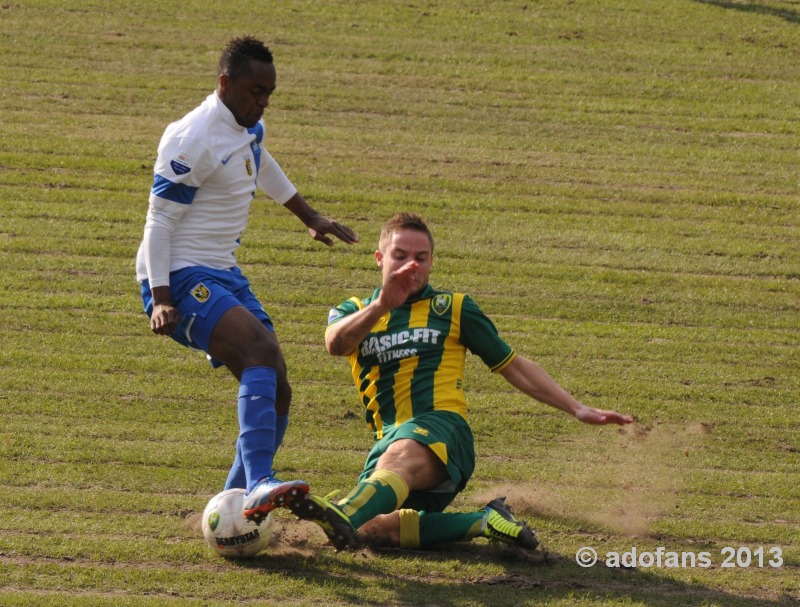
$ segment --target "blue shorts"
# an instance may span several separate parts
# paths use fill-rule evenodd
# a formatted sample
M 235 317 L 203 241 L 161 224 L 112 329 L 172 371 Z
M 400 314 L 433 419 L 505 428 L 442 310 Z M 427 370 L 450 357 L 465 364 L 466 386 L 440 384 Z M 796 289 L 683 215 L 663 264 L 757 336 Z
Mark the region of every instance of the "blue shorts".
M 222 366 L 221 362 L 210 357 L 209 350 L 210 339 L 214 328 L 222 316 L 232 307 L 243 306 L 264 324 L 270 331 L 274 331 L 272 321 L 252 291 L 249 282 L 237 266 L 223 271 L 200 266 L 192 266 L 170 273 L 170 293 L 174 304 L 180 313 L 181 317 L 178 327 L 171 337 L 175 341 L 189 348 L 205 351 L 214 367 Z M 151 317 L 153 309 L 153 300 L 149 285 L 149 281 L 145 280 L 140 287 L 145 313 Z

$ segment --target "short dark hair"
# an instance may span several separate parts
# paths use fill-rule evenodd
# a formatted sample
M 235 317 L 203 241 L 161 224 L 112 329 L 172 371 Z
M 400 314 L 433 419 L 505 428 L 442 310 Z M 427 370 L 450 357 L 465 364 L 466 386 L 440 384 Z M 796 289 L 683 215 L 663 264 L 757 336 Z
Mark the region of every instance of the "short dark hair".
M 218 66 L 218 75 L 227 75 L 231 80 L 235 80 L 246 73 L 250 73 L 250 61 L 260 61 L 269 64 L 273 64 L 273 55 L 263 42 L 251 36 L 244 36 L 231 40 L 225 47 L 220 58 Z
M 425 221 L 419 214 L 411 212 L 398 212 L 385 223 L 382 227 L 379 240 L 379 248 L 381 248 L 393 233 L 403 229 L 407 229 L 417 231 L 423 233 L 428 237 L 431 247 L 431 252 L 433 252 L 434 244 L 434 239 Z

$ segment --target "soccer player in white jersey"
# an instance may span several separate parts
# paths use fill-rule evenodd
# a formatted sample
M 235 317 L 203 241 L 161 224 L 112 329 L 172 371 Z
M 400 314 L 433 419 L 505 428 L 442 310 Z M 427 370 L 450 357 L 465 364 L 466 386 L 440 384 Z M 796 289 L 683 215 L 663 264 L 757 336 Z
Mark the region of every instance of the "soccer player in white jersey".
M 243 515 L 258 522 L 279 505 L 289 505 L 294 498 L 306 494 L 310 487 L 303 481 L 278 481 L 273 475 L 273 459 L 286 431 L 291 394 L 284 358 L 270 319 L 238 267 L 234 254 L 247 223 L 250 204 L 259 188 L 305 223 L 311 236 L 329 246 L 334 243 L 328 234 L 350 244 L 358 241 L 356 234 L 349 228 L 322 216 L 306 202 L 264 147 L 265 126 L 262 115 L 276 86 L 276 73 L 271 52 L 262 42 L 249 36 L 230 40 L 219 60 L 217 88 L 199 107 L 167 127 L 159 145 L 143 238 L 137 257 L 137 279 L 153 333 L 168 336 L 184 346 L 205 351 L 213 366 L 225 366 L 240 382 L 238 397 L 239 434 L 235 458 L 224 488 L 246 488 Z

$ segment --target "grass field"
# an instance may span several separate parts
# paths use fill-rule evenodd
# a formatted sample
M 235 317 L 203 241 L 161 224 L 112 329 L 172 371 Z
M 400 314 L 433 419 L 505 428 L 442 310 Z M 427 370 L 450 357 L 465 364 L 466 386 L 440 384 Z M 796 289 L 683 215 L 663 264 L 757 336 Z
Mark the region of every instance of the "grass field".
M 0 3 L 0 446 L 0 606 L 420 605 L 444 607 L 678 605 L 777 607 L 800 603 L 800 212 L 797 153 L 800 134 L 800 2 L 787 0 L 573 0 L 282 2 L 13 0 Z M 197 522 L 205 503 L 224 483 L 236 434 L 235 381 L 194 354 L 149 333 L 134 281 L 133 260 L 142 232 L 156 148 L 164 126 L 193 108 L 214 88 L 218 52 L 228 39 L 245 32 L 263 37 L 274 50 L 279 84 L 268 111 L 268 147 L 313 206 L 357 229 L 362 243 L 328 250 L 312 241 L 292 216 L 261 196 L 237 256 L 276 323 L 294 386 L 293 418 L 277 467 L 285 477 L 304 477 L 321 493 L 351 487 L 370 444 L 345 361 L 326 356 L 321 342 L 328 308 L 352 295 L 367 296 L 380 279 L 372 256 L 381 222 L 397 209 L 426 215 L 438 240 L 433 285 L 471 293 L 513 347 L 538 362 L 585 403 L 635 414 L 639 422 L 627 430 L 588 427 L 522 396 L 470 358 L 467 390 L 479 459 L 474 480 L 453 507 L 470 510 L 503 493 L 542 538 L 542 551 L 529 557 L 479 541 L 430 551 L 332 551 L 317 528 L 279 515 L 274 549 L 253 560 L 225 562 L 203 545 Z M 708 552 L 711 567 L 581 568 L 574 559 L 581 546 L 609 552 Z M 755 556 L 749 567 L 723 567 L 727 546 Z M 782 565 L 769 566 L 771 548 L 780 549 Z

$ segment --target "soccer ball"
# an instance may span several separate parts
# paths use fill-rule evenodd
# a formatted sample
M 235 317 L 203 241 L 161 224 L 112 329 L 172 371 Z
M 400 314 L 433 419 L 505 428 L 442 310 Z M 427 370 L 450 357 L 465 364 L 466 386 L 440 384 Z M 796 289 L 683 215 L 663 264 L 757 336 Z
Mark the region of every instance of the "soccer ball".
M 242 558 L 251 557 L 262 551 L 269 545 L 272 533 L 273 518 L 271 513 L 258 525 L 244 518 L 242 514 L 243 501 L 247 491 L 240 488 L 234 488 L 219 493 L 210 500 L 204 510 L 202 520 L 202 529 L 204 538 L 208 545 L 220 555 L 227 558 Z

